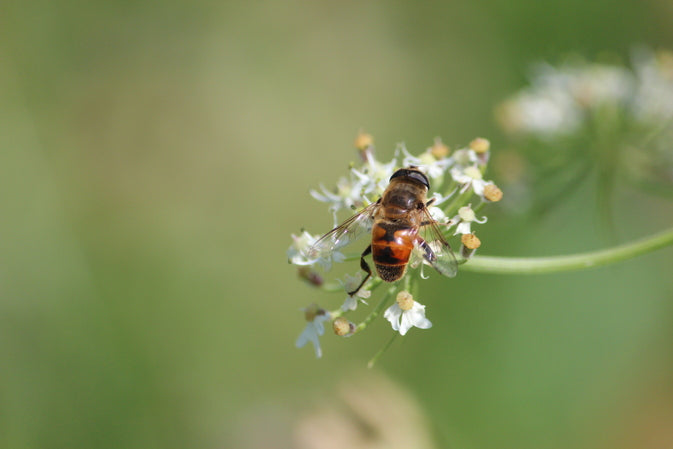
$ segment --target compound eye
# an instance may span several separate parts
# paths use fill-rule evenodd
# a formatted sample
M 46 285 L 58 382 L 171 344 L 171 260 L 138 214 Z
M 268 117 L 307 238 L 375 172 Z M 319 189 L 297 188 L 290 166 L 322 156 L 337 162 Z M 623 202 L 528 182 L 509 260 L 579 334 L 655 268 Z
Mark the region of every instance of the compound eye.
M 398 169 L 390 178 L 389 180 L 391 181 L 393 179 L 398 177 L 407 176 L 408 169 Z
M 414 168 L 412 169 L 408 169 L 399 169 L 391 176 L 390 180 L 399 177 L 405 177 L 413 180 L 423 185 L 429 189 L 429 182 L 427 177 L 425 174 Z
M 429 189 L 430 188 L 428 179 L 425 174 L 419 171 L 409 171 L 408 177 L 422 184 L 427 188 Z

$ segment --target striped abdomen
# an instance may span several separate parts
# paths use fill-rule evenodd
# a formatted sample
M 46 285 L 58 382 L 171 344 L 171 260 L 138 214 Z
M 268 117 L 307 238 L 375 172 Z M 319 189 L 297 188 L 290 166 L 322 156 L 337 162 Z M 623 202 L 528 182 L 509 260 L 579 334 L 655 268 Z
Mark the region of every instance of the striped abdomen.
M 387 221 L 374 224 L 372 231 L 372 256 L 377 272 L 381 279 L 388 282 L 392 282 L 399 279 L 404 275 L 417 235 L 417 229 L 410 227 L 403 227 L 398 224 Z

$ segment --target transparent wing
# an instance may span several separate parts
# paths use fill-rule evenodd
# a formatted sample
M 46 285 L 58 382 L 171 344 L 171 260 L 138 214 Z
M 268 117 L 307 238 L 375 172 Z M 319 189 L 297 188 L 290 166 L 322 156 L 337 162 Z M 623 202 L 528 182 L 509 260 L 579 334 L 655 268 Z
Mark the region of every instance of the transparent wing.
M 447 242 L 438 226 L 438 224 L 431 216 L 426 207 L 424 210 L 424 221 L 422 227 L 426 240 L 418 238 L 417 244 L 421 249 L 424 259 L 441 274 L 448 277 L 454 277 L 457 273 L 458 266 L 456 258 L 449 243 Z
M 308 258 L 315 258 L 324 257 L 328 255 L 336 249 L 344 246 L 354 241 L 367 232 L 371 230 L 374 216 L 379 206 L 379 202 L 371 204 L 357 214 L 350 217 L 341 224 L 324 235 L 320 238 L 311 246 L 307 252 Z

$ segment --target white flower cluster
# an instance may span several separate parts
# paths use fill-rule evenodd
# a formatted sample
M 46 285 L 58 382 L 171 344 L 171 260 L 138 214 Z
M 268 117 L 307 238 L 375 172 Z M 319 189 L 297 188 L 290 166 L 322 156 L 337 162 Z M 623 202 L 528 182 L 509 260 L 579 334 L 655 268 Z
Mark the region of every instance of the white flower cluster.
M 546 140 L 576 132 L 586 123 L 591 114 L 602 108 L 611 107 L 617 108 L 636 121 L 651 122 L 663 122 L 673 118 L 673 54 L 666 52 L 654 53 L 642 48 L 633 54 L 633 70 L 617 65 L 584 62 L 575 60 L 558 67 L 540 63 L 533 69 L 529 87 L 523 89 L 502 104 L 498 112 L 498 118 L 505 129 L 511 132 L 530 134 Z
M 597 168 L 600 176 L 610 171 L 618 174 L 626 181 L 645 191 L 670 196 L 673 183 L 673 152 L 669 149 L 673 134 L 673 51 L 652 51 L 641 47 L 632 53 L 631 68 L 614 64 L 591 63 L 575 58 L 560 66 L 540 64 L 533 70 L 529 86 L 516 93 L 496 109 L 498 119 L 503 128 L 513 136 L 522 139 L 517 142 L 517 153 L 511 152 L 514 169 L 503 175 L 511 198 L 519 209 L 534 196 L 540 194 L 538 206 L 542 207 L 549 198 L 560 197 L 569 186 L 563 180 L 561 167 L 573 167 Z M 534 184 L 540 181 L 553 188 L 545 188 L 546 196 Z M 612 152 L 610 158 L 601 157 L 608 151 Z M 565 177 L 574 183 L 579 178 Z M 548 174 L 541 178 L 536 175 L 543 172 Z M 528 164 L 524 164 L 521 154 Z
M 437 138 L 434 145 L 418 156 L 411 155 L 403 144 L 399 145 L 392 160 L 386 164 L 375 160 L 372 145 L 361 151 L 363 162 L 362 166 L 350 168 L 348 177 L 339 178 L 335 189 L 328 189 L 321 185 L 320 191 L 310 190 L 311 196 L 318 200 L 329 204 L 329 210 L 334 213 L 344 210 L 352 211 L 367 205 L 379 198 L 386 188 L 393 173 L 401 167 L 415 166 L 424 172 L 430 179 L 432 189 L 437 190 L 443 186 L 447 171 L 449 172 L 454 185 L 464 191 L 472 187 L 475 194 L 483 199 L 488 200 L 484 195 L 484 186 L 494 184 L 482 178 L 488 162 L 490 145 L 486 139 L 474 139 L 469 147 L 458 149 L 450 156 L 440 153 L 437 148 L 445 148 L 448 155 L 449 149 Z M 435 199 L 434 206 L 439 206 L 455 191 L 446 192 L 446 196 L 436 191 L 433 195 Z M 441 215 L 438 210 L 431 208 L 429 212 Z
M 310 194 L 316 199 L 330 204 L 330 210 L 335 213 L 343 209 L 349 209 L 360 208 L 370 202 L 370 198 L 380 196 L 386 188 L 388 180 L 395 170 L 396 162 L 395 158 L 388 164 L 379 163 L 373 156 L 372 151 L 368 148 L 362 152 L 365 161 L 361 167 L 350 169 L 349 177 L 340 178 L 334 190 L 330 190 L 321 185 L 321 192 L 311 189 Z
M 432 192 L 432 203 L 428 210 L 433 219 L 442 225 L 442 231 L 446 238 L 456 235 L 473 237 L 470 242 L 478 242 L 468 247 L 470 255 L 480 243 L 473 233 L 472 225 L 486 223 L 486 216 L 478 219 L 472 206 L 501 200 L 502 193 L 494 183 L 483 178 L 490 155 L 490 144 L 487 139 L 480 138 L 473 140 L 468 147 L 459 149 L 450 154 L 450 149 L 438 139 L 428 148 L 418 156 L 411 155 L 403 145 L 399 145 L 392 160 L 386 163 L 378 161 L 374 156 L 372 136 L 362 135 L 357 138 L 367 143 L 358 147 L 362 161 L 361 165 L 351 167 L 346 177 L 341 177 L 332 190 L 321 185 L 320 190 L 310 190 L 311 197 L 327 204 L 337 226 L 337 213 L 345 211 L 352 215 L 353 210 L 361 210 L 380 198 L 396 170 L 405 167 L 416 167 L 428 176 Z M 318 338 L 324 331 L 323 322 L 335 317 L 334 328 L 336 335 L 349 336 L 357 327 L 340 316 L 355 310 L 371 296 L 373 285 L 378 285 L 381 281 L 370 279 L 358 289 L 363 280 L 362 271 L 352 275 L 346 274 L 344 279 L 339 281 L 345 292 L 350 292 L 339 309 L 329 312 L 315 306 L 305 309 L 307 322 L 306 328 L 296 343 L 299 348 L 310 341 L 314 346 L 318 357 L 322 354 Z M 343 262 L 346 258 L 340 249 L 353 239 L 337 242 L 327 251 L 314 252 L 314 246 L 321 236 L 302 231 L 299 235 L 292 235 L 292 243 L 287 252 L 288 262 L 300 267 L 299 275 L 313 285 L 322 285 L 322 277 L 315 272 L 317 265 L 327 272 L 334 263 Z M 415 302 L 407 292 L 385 311 L 384 317 L 389 320 L 394 330 L 403 335 L 412 327 L 427 329 L 432 325 L 425 317 L 425 306 Z M 418 266 L 423 258 L 422 251 L 414 251 L 410 267 Z M 429 247 L 434 249 L 432 241 L 427 241 Z M 468 245 L 467 240 L 462 240 L 464 246 Z

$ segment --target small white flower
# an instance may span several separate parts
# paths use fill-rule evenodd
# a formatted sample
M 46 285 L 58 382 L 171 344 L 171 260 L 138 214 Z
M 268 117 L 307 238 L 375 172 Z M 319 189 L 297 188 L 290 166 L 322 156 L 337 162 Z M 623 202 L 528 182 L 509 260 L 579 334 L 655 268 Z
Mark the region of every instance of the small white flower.
M 384 312 L 384 318 L 388 320 L 395 331 L 399 331 L 400 335 L 405 335 L 411 327 L 417 327 L 423 329 L 428 329 L 433 325 L 425 316 L 425 306 L 413 300 L 412 295 L 406 291 L 401 291 L 397 296 L 396 302 Z
M 447 221 L 447 217 L 443 210 L 440 208 L 433 205 L 428 208 L 428 211 L 432 218 L 436 221 L 441 224 L 445 224 Z
M 592 64 L 585 67 L 573 68 L 568 69 L 570 76 L 570 90 L 575 100 L 584 108 L 597 108 L 605 104 L 622 104 L 632 96 L 635 82 L 633 75 L 627 70 L 621 67 L 601 64 Z
M 304 309 L 303 309 L 307 321 L 307 325 L 295 342 L 295 347 L 300 348 L 304 346 L 309 342 L 313 344 L 317 359 L 322 356 L 322 351 L 320 346 L 319 337 L 324 334 L 324 322 L 329 320 L 330 316 L 328 312 L 314 304 Z
M 371 152 L 365 152 L 365 162 L 360 169 L 351 168 L 351 174 L 362 184 L 362 195 L 364 200 L 364 195 L 369 195 L 380 196 L 387 187 L 390 178 L 394 172 L 397 163 L 395 157 L 391 162 L 384 164 L 376 160 Z
M 315 258 L 312 259 L 307 256 L 307 252 L 316 241 L 318 237 L 312 235 L 306 231 L 303 231 L 301 235 L 297 236 L 292 233 L 291 237 L 293 241 L 287 252 L 288 261 L 293 264 L 302 266 L 303 265 L 311 265 L 315 263 L 317 259 Z
M 363 287 L 353 295 L 348 295 L 345 301 L 341 307 L 341 311 L 354 310 L 357 308 L 358 302 L 368 303 L 364 300 L 371 296 L 371 291 L 367 290 Z M 342 284 L 346 292 L 350 292 L 356 289 L 362 281 L 362 273 L 358 272 L 353 277 L 346 273 L 344 281 L 339 280 Z
M 359 179 L 348 179 L 342 176 L 337 183 L 335 191 L 331 191 L 327 189 L 321 184 L 322 193 L 312 189 L 308 192 L 319 201 L 329 203 L 329 207 L 330 211 L 335 212 L 345 209 L 350 209 L 361 206 L 363 204 L 362 200 L 363 192 L 365 188 L 364 184 Z
M 431 178 L 433 186 L 436 188 L 440 186 L 443 178 L 443 175 L 447 168 L 453 164 L 454 160 L 451 158 L 446 158 L 438 159 L 433 156 L 430 148 L 424 152 L 418 157 L 414 156 L 409 153 L 405 146 L 403 145 L 397 148 L 404 154 L 403 163 L 403 167 L 414 166 L 418 167 Z
M 456 167 L 451 169 L 450 174 L 456 182 L 463 185 L 462 191 L 466 191 L 471 186 L 475 194 L 479 196 L 483 196 L 484 187 L 487 183 L 483 178 L 483 176 L 479 168 L 475 165 L 471 165 L 462 169 Z
M 428 207 L 428 211 L 432 218 L 436 221 L 440 223 L 447 223 L 447 217 L 442 208 L 437 207 L 449 199 L 453 195 L 444 196 L 437 192 L 434 192 L 432 196 L 433 201 L 432 206 Z
M 500 118 L 504 126 L 510 131 L 528 133 L 547 139 L 576 132 L 586 121 L 590 113 L 606 105 L 629 108 L 638 84 L 635 76 L 628 70 L 618 66 L 603 64 L 592 64 L 581 62 L 556 67 L 546 64 L 538 64 L 531 73 L 530 87 L 522 90 L 502 105 Z M 653 86 L 657 83 L 649 80 L 643 86 Z
M 531 77 L 531 87 L 523 90 L 502 105 L 501 117 L 504 127 L 511 131 L 536 134 L 544 138 L 549 138 L 558 135 L 571 133 L 578 129 L 584 118 L 582 108 L 575 100 L 570 91 L 573 76 L 567 70 L 557 69 L 547 64 L 540 64 L 535 67 Z
M 474 222 L 481 224 L 486 223 L 487 219 L 485 216 L 480 219 L 477 219 L 474 211 L 471 207 L 471 205 L 464 206 L 458 209 L 458 214 L 450 220 L 453 223 L 458 223 L 457 228 L 453 235 L 462 234 L 471 234 L 471 224 Z
M 345 260 L 345 255 L 336 249 L 319 256 L 313 256 L 309 255 L 312 245 L 319 239 L 304 230 L 300 236 L 291 235 L 293 242 L 287 252 L 288 260 L 291 264 L 302 266 L 318 264 L 326 271 L 329 271 L 333 262 L 340 263 Z
M 335 249 L 323 256 L 318 258 L 315 262 L 322 267 L 324 271 L 329 271 L 331 268 L 333 263 L 342 263 L 346 258 L 346 256 L 335 248 Z M 345 243 L 341 245 L 342 247 Z
M 474 150 L 467 148 L 462 148 L 457 150 L 456 150 L 450 159 L 452 159 L 454 163 L 459 168 L 464 168 L 478 163 L 479 158 Z

